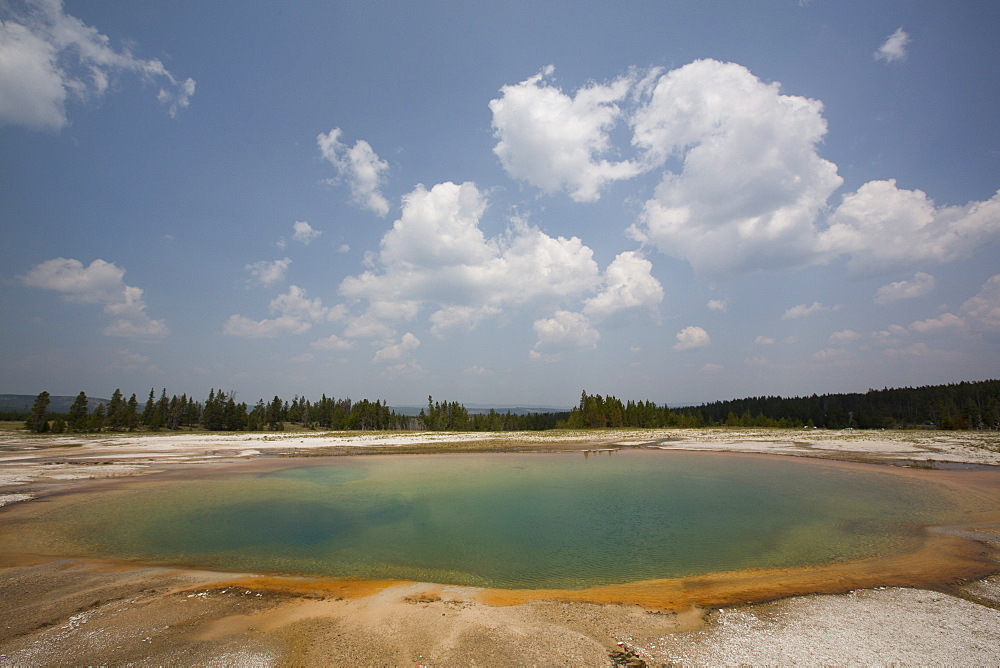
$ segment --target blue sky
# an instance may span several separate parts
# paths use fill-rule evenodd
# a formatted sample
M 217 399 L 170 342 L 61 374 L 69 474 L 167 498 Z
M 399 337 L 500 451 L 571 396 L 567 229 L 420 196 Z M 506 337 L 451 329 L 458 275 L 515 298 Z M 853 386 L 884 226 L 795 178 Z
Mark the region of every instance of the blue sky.
M 107 395 L 116 387 L 144 396 L 153 387 L 204 398 L 211 387 L 236 391 L 248 403 L 277 394 L 385 399 L 394 404 L 421 404 L 427 396 L 471 403 L 573 405 L 582 390 L 669 404 L 771 394 L 796 395 L 1000 377 L 1000 75 L 1000 6 L 993 2 L 311 2 L 0 1 L 0 310 L 0 392 Z

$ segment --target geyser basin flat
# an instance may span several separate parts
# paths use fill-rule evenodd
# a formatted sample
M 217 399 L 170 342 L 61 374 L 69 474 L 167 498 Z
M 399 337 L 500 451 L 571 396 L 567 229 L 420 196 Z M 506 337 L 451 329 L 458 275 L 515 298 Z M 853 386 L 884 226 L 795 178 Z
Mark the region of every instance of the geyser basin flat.
M 125 482 L 116 487 L 53 505 L 35 518 L 71 553 L 220 570 L 345 577 L 390 578 L 505 588 L 575 588 L 742 569 L 812 565 L 912 550 L 923 539 L 923 526 L 944 520 L 952 506 L 938 486 L 877 470 L 778 457 L 638 450 L 594 453 L 518 454 L 392 455 L 270 462 L 271 471 L 229 469 L 195 477 Z

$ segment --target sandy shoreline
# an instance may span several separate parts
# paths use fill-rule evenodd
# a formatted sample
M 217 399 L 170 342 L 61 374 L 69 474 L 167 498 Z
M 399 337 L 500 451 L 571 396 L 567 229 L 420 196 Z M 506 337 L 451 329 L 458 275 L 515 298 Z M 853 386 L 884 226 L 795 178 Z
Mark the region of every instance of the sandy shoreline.
M 1000 526 L 973 526 L 976 542 L 963 535 L 933 536 L 926 548 L 950 568 L 967 558 L 968 581 L 921 584 L 901 561 L 894 580 L 884 563 L 873 578 L 858 577 L 865 568 L 811 575 L 805 591 L 834 592 L 786 598 L 778 584 L 796 592 L 802 574 L 749 574 L 738 587 L 731 579 L 716 584 L 717 598 L 708 583 L 633 583 L 631 592 L 605 600 L 596 595 L 573 598 L 545 592 L 497 593 L 473 588 L 402 582 L 326 581 L 131 566 L 27 555 L 11 549 L 10 523 L 1 523 L 18 508 L 0 510 L 0 539 L 7 547 L 0 554 L 0 665 L 162 664 L 257 665 L 348 663 L 369 665 L 640 664 L 885 664 L 1000 664 L 1000 576 L 980 577 L 999 570 Z M 16 504 L 109 478 L 128 477 L 256 458 L 397 452 L 597 450 L 637 446 L 798 456 L 915 467 L 983 470 L 954 472 L 956 479 L 989 480 L 978 493 L 994 521 L 1000 500 L 993 495 L 1000 468 L 1000 435 L 990 433 L 777 431 L 744 429 L 488 434 L 395 433 L 358 434 L 202 434 L 35 437 L 0 432 L 0 504 Z M 684 591 L 686 605 L 664 603 L 669 587 Z M 748 605 L 741 598 L 770 601 Z

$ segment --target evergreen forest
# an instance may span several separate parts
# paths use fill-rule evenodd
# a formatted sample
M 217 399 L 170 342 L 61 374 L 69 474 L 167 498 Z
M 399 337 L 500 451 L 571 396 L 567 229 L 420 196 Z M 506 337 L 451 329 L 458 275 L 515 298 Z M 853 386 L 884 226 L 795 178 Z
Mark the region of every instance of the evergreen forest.
M 738 427 L 767 427 L 845 429 L 930 428 L 954 430 L 1000 430 L 1000 379 L 953 384 L 798 397 L 761 396 L 672 408 L 649 401 L 633 401 L 583 392 L 578 405 L 567 411 L 523 413 L 467 410 L 460 402 L 439 402 L 428 396 L 427 406 L 417 415 L 398 414 L 383 401 L 339 399 L 323 396 L 315 402 L 296 395 L 290 402 L 277 396 L 269 401 L 259 400 L 252 406 L 236 400 L 236 393 L 212 389 L 205 400 L 153 391 L 141 403 L 133 393 L 128 399 L 116 388 L 109 401 L 93 405 L 84 392 L 79 393 L 66 413 L 49 412 L 50 393 L 40 392 L 29 412 L 0 412 L 0 420 L 23 421 L 25 428 L 34 433 L 76 433 L 197 430 L 214 431 L 282 431 L 289 428 L 344 431 L 373 430 L 514 431 L 552 429 Z

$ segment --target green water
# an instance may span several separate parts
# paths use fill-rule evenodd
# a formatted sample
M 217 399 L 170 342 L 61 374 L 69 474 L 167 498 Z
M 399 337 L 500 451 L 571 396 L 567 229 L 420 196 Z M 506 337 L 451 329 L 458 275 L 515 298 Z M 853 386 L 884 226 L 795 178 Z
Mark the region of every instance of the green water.
M 844 469 L 788 459 L 658 451 L 622 451 L 613 453 L 507 454 L 379 456 L 326 459 L 320 464 L 289 461 L 285 469 L 138 485 L 102 493 L 63 511 L 57 526 L 93 554 L 233 571 L 389 578 L 513 588 L 571 588 L 746 568 L 812 564 L 881 554 L 916 544 L 920 523 L 934 521 L 945 503 L 925 486 L 884 473 Z

